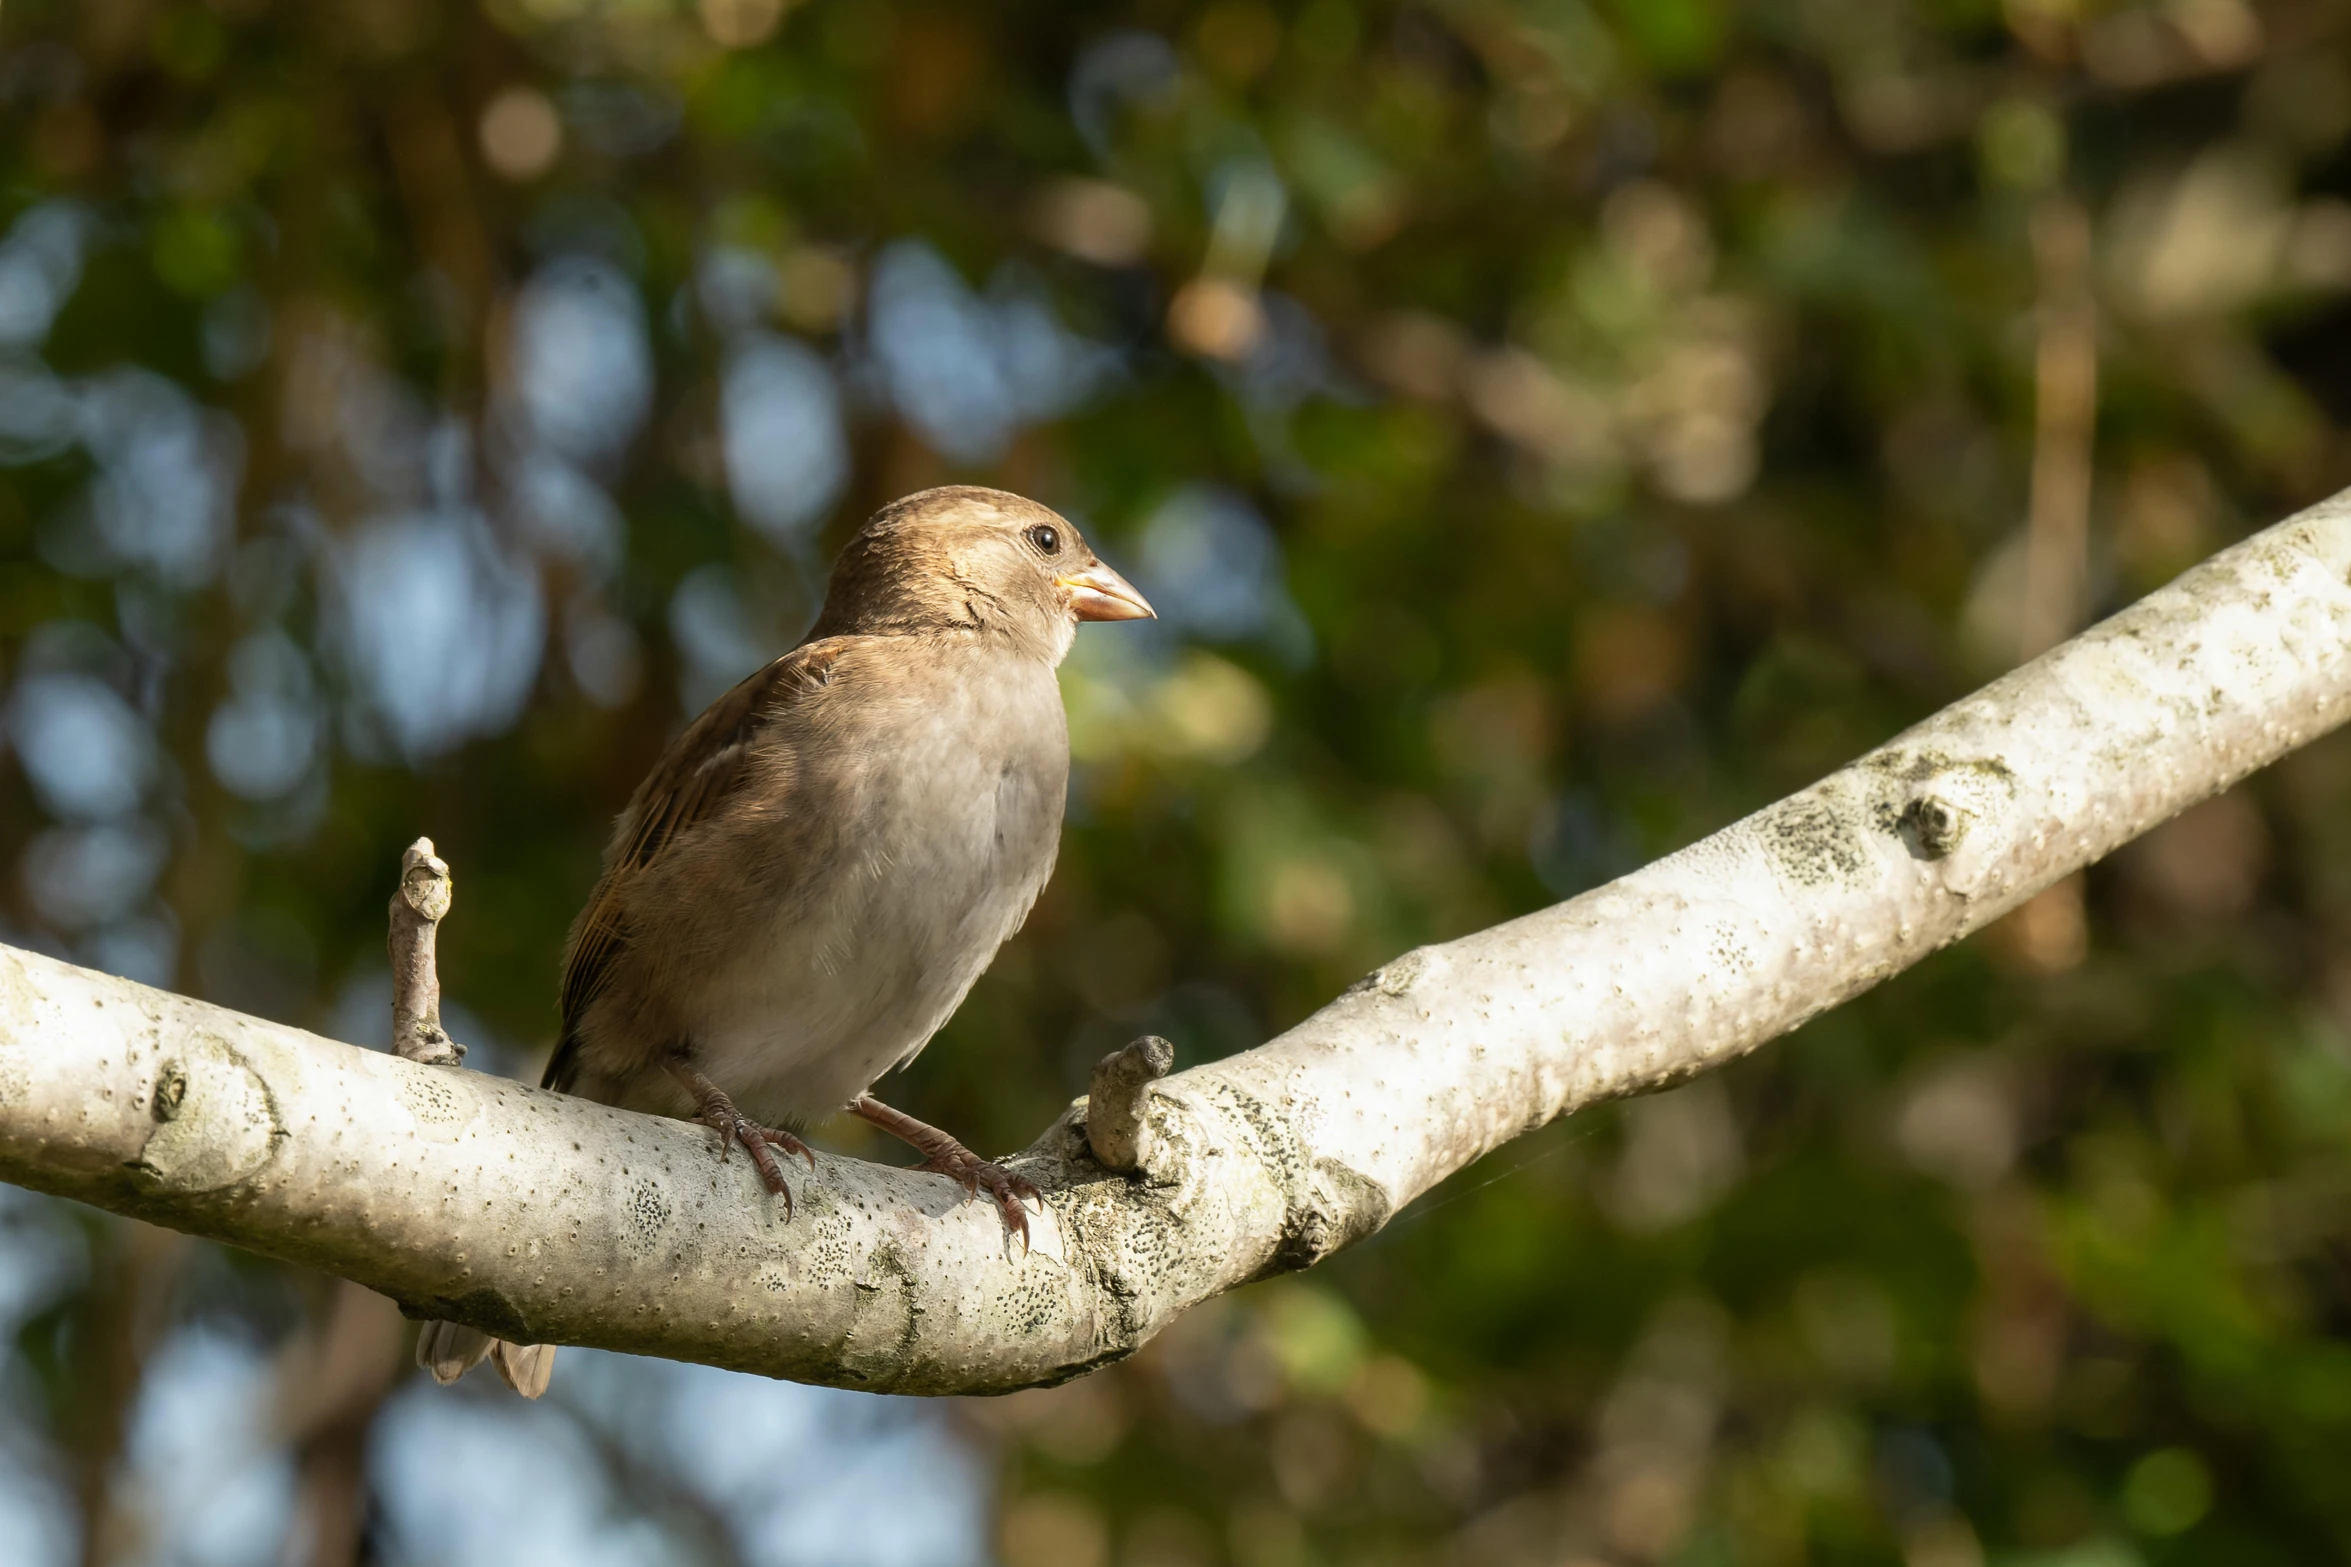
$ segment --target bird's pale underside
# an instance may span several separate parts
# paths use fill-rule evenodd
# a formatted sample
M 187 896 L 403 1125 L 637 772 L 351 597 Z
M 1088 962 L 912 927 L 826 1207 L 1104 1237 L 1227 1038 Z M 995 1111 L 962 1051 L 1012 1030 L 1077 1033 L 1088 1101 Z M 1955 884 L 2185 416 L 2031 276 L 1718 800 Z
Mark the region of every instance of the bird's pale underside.
M 916 1057 L 1026 917 L 1055 863 L 1067 777 L 1068 741 L 1055 671 L 1082 620 L 1147 618 L 1151 609 L 1055 512 L 1006 492 L 952 486 L 910 496 L 874 516 L 844 550 L 809 640 L 738 684 L 687 727 L 641 785 L 617 824 L 600 881 L 571 933 L 561 989 L 561 1036 L 543 1084 L 615 1106 L 705 1120 L 727 1148 L 743 1146 L 775 1202 L 791 1203 L 783 1155 L 807 1154 L 798 1132 L 845 1108 L 918 1148 L 927 1167 L 989 1194 L 1025 1236 L 1027 1183 L 866 1092 L 883 1073 Z M 552 1367 L 550 1347 L 502 1345 L 476 1329 L 431 1322 L 419 1342 L 419 1360 L 447 1382 L 490 1354 L 517 1389 L 536 1396 Z

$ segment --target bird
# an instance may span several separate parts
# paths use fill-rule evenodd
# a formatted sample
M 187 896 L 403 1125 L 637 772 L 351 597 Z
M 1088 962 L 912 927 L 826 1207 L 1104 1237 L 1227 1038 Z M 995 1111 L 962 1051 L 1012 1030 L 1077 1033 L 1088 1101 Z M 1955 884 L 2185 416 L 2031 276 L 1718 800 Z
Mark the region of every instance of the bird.
M 541 1086 L 623 1108 L 700 1121 L 717 1134 L 720 1158 L 739 1145 L 788 1217 L 792 1200 L 784 1157 L 815 1159 L 801 1134 L 844 1109 L 919 1150 L 920 1165 L 988 1196 L 1025 1243 L 1032 1184 L 869 1093 L 877 1078 L 918 1056 L 1029 913 L 1056 863 L 1070 760 L 1057 672 L 1082 622 L 1156 619 L 1149 602 L 1051 508 L 1005 491 L 962 485 L 927 489 L 881 508 L 842 548 L 808 637 L 719 697 L 669 745 L 616 820 L 597 883 L 568 935 L 559 994 L 560 1033 Z M 445 1384 L 489 1356 L 515 1390 L 535 1398 L 548 1385 L 554 1346 L 509 1344 L 475 1328 L 430 1321 L 418 1340 L 417 1361 Z

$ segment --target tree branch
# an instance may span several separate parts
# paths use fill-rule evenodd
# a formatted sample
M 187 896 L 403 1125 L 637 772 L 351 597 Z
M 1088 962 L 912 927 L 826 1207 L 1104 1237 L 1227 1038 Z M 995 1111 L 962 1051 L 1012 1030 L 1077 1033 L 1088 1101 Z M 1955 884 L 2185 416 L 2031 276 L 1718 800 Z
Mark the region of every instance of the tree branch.
M 468 1072 L 356 1049 L 26 953 L 0 950 L 0 1177 L 348 1276 L 423 1314 L 460 1320 L 519 1341 L 592 1344 L 840 1385 L 918 1393 L 991 1392 L 1059 1380 L 1127 1354 L 1191 1304 L 1254 1278 L 1309 1265 L 1378 1228 L 1413 1197 L 1506 1140 L 1593 1102 L 1656 1088 L 1723 1064 L 1978 928 L 2033 893 L 2351 716 L 2351 499 L 2340 497 L 2256 537 L 1815 785 L 1641 871 L 1557 907 L 1392 961 L 1287 1034 L 1240 1056 L 1153 1081 L 1148 1053 L 1097 1078 L 1118 1102 L 1089 1143 L 1084 1099 L 1013 1163 L 1047 1192 L 1029 1251 L 1007 1246 L 998 1216 L 943 1177 L 825 1157 L 788 1223 L 743 1160 L 720 1162 L 702 1127 L 619 1111 Z

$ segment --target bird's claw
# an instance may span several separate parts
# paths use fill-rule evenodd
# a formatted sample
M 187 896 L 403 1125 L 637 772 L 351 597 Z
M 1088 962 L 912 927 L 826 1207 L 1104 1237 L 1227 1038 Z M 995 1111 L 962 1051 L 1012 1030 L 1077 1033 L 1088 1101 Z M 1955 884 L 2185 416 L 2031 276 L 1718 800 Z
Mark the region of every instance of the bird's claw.
M 1026 1203 L 1032 1201 L 1042 1204 L 1042 1191 L 1026 1177 L 958 1148 L 935 1153 L 914 1168 L 945 1175 L 961 1184 L 970 1197 L 985 1189 L 997 1205 L 1007 1230 L 1021 1237 L 1024 1253 L 1029 1249 L 1030 1241 Z
M 769 1145 L 782 1148 L 789 1154 L 797 1154 L 804 1157 L 811 1172 L 815 1172 L 817 1165 L 812 1148 L 801 1139 L 786 1130 L 761 1126 L 756 1129 Z
M 782 1168 L 772 1149 L 779 1147 L 806 1158 L 812 1173 L 816 1166 L 812 1150 L 800 1139 L 788 1131 L 759 1125 L 741 1114 L 730 1102 L 708 1106 L 701 1119 L 720 1136 L 720 1159 L 725 1162 L 738 1141 L 747 1149 L 764 1186 L 770 1193 L 783 1199 L 787 1221 L 794 1215 L 794 1201 Z
M 725 1162 L 738 1141 L 746 1148 L 768 1193 L 784 1198 L 786 1221 L 793 1217 L 794 1203 L 783 1170 L 773 1151 L 776 1147 L 805 1158 L 812 1173 L 817 1168 L 813 1153 L 806 1143 L 789 1131 L 763 1126 L 741 1113 L 729 1096 L 680 1053 L 667 1058 L 666 1069 L 698 1104 L 695 1118 L 718 1134 L 721 1163 Z
M 979 1157 L 949 1135 L 883 1103 L 864 1092 L 845 1108 L 924 1154 L 915 1170 L 942 1174 L 958 1182 L 972 1196 L 984 1188 L 996 1202 L 1007 1231 L 1020 1235 L 1025 1253 L 1030 1243 L 1026 1202 L 1035 1201 L 1042 1207 L 1042 1192 L 1032 1181 Z

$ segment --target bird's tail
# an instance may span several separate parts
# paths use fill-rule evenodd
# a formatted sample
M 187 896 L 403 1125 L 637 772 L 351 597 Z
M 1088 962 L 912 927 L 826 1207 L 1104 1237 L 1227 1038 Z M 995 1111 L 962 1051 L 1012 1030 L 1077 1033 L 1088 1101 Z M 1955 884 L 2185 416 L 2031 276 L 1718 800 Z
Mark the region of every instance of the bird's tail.
M 424 1326 L 417 1343 L 416 1360 L 443 1386 L 454 1382 L 487 1357 L 507 1384 L 523 1397 L 537 1399 L 549 1386 L 556 1345 L 521 1345 L 502 1340 L 482 1331 L 447 1321 L 428 1321 Z
M 486 1358 L 492 1361 L 503 1380 L 517 1393 L 534 1400 L 543 1394 L 549 1384 L 556 1345 L 518 1345 L 476 1329 L 445 1321 L 426 1321 L 417 1342 L 416 1361 L 441 1385 L 451 1385 Z M 561 1092 L 573 1090 L 578 1073 L 579 1050 L 576 1036 L 567 1028 L 544 1074 L 542 1086 Z
M 529 1399 L 539 1398 L 549 1385 L 556 1345 L 518 1345 L 476 1329 L 446 1321 L 426 1321 L 417 1342 L 416 1361 L 442 1385 L 452 1384 L 485 1359 L 490 1359 L 505 1382 L 516 1392 Z M 568 1093 L 578 1074 L 579 1051 L 576 1036 L 567 1029 L 544 1075 L 543 1086 Z

